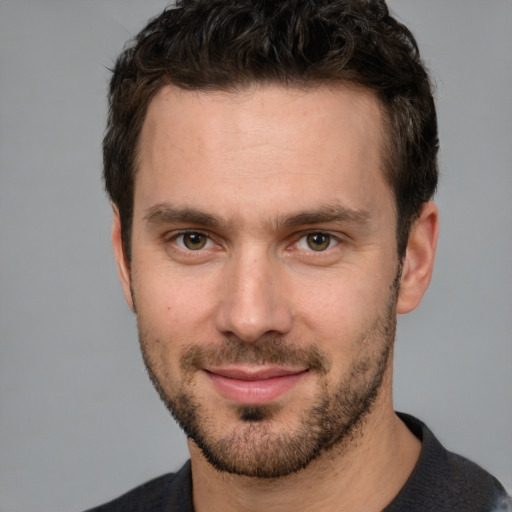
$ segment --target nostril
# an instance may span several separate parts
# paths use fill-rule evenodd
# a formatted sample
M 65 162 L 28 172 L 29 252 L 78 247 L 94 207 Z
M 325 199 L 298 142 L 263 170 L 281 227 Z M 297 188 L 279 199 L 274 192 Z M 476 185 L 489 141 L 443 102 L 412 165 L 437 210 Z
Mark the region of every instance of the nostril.
M 266 307 L 251 305 L 242 308 L 240 303 L 231 307 L 223 306 L 217 312 L 216 325 L 219 332 L 226 336 L 233 335 L 245 342 L 255 342 L 263 336 L 269 336 L 282 335 L 287 333 L 291 330 L 292 322 L 292 317 L 287 307 L 283 304 L 279 305 L 273 304 Z
M 268 247 L 254 246 L 240 248 L 236 254 L 225 268 L 225 279 L 220 282 L 218 293 L 218 302 L 215 321 L 217 330 L 225 335 L 231 334 L 246 342 L 253 342 L 268 334 L 283 334 L 288 332 L 291 327 L 291 314 L 287 299 L 282 293 L 280 268 L 276 267 L 274 262 L 268 255 Z

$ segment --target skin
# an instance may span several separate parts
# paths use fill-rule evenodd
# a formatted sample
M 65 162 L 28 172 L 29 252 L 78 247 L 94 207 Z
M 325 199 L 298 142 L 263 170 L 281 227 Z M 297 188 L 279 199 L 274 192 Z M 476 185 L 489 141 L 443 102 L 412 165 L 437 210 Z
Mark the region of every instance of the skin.
M 381 170 L 382 124 L 379 103 L 371 92 L 346 88 L 302 90 L 275 86 L 260 86 L 234 93 L 183 91 L 168 85 L 151 101 L 141 135 L 139 163 L 135 187 L 131 264 L 125 262 L 118 214 L 114 208 L 113 246 L 127 303 L 136 311 L 144 357 L 164 398 L 174 399 L 184 389 L 198 406 L 197 415 L 211 439 L 226 439 L 236 447 L 231 455 L 254 464 L 262 454 L 278 451 L 282 434 L 295 433 L 320 397 L 350 386 L 364 390 L 382 360 L 386 365 L 374 400 L 363 420 L 344 439 L 320 453 L 307 467 L 279 478 L 256 478 L 224 472 L 213 468 L 194 441 L 189 441 L 194 482 L 193 493 L 195 510 L 281 510 L 382 510 L 396 495 L 412 471 L 420 451 L 420 443 L 394 414 L 392 400 L 392 364 L 381 356 L 386 348 L 392 348 L 395 313 L 406 313 L 417 307 L 431 279 L 438 229 L 438 214 L 433 203 L 426 203 L 412 229 L 397 290 L 393 285 L 400 267 L 396 249 L 396 216 L 394 199 Z M 326 359 L 321 372 L 299 357 L 280 363 L 250 359 L 272 339 L 291 350 L 317 349 Z M 297 376 L 276 395 L 265 380 L 256 388 L 244 380 L 250 373 L 277 369 Z M 244 421 L 239 405 L 268 405 L 273 413 L 261 421 Z M 210 355 L 210 362 L 188 367 L 182 361 L 191 347 Z M 232 340 L 245 356 L 216 360 L 214 355 Z M 242 372 L 241 391 L 233 393 L 230 382 L 222 372 Z M 328 235 L 330 242 L 318 251 L 307 236 L 313 233 Z M 353 369 L 364 362 L 368 370 L 354 374 Z

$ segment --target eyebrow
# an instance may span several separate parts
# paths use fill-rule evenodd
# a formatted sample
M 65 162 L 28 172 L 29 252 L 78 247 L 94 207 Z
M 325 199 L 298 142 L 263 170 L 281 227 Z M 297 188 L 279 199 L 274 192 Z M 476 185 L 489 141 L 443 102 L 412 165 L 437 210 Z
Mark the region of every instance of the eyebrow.
M 363 209 L 359 210 L 353 209 L 337 204 L 333 204 L 310 210 L 303 210 L 283 216 L 269 222 L 276 230 L 296 228 L 301 226 L 337 222 L 364 225 L 370 220 L 370 213 Z M 166 203 L 160 203 L 148 208 L 145 213 L 144 220 L 149 223 L 157 225 L 164 224 L 180 223 L 197 225 L 209 228 L 217 228 L 228 225 L 227 221 L 220 217 L 192 207 L 179 207 Z
M 370 219 L 370 214 L 367 210 L 361 209 L 359 210 L 348 208 L 339 204 L 333 204 L 324 206 L 314 210 L 306 210 L 298 212 L 277 221 L 277 228 L 292 228 L 305 225 L 310 225 L 335 222 L 339 222 L 355 224 L 366 224 Z
M 167 203 L 160 203 L 148 208 L 144 217 L 145 221 L 151 224 L 166 224 L 179 222 L 184 223 L 196 224 L 201 226 L 213 228 L 218 227 L 223 223 L 218 217 L 194 208 L 188 207 L 175 207 Z

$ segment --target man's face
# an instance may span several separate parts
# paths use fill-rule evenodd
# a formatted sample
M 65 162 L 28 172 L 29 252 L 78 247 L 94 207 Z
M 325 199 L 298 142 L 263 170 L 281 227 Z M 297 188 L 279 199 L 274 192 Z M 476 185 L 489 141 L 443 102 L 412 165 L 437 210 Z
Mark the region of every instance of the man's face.
M 382 173 L 382 126 L 378 102 L 370 92 L 321 88 L 308 90 L 263 86 L 239 93 L 183 91 L 169 86 L 160 91 L 150 105 L 142 132 L 135 189 L 130 283 L 125 283 L 125 293 L 133 295 L 145 363 L 160 395 L 193 441 L 216 468 L 251 476 L 281 476 L 300 469 L 328 448 L 354 436 L 367 412 L 389 405 L 391 391 L 389 362 L 394 336 L 399 267 L 396 251 L 394 199 Z

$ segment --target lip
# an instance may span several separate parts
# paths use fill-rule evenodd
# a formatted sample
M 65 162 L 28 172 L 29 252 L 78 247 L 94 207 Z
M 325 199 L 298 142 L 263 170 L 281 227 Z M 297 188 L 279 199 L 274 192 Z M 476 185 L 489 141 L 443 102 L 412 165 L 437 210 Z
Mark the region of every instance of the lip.
M 215 390 L 224 398 L 242 405 L 258 405 L 267 404 L 275 400 L 298 384 L 308 373 L 308 369 L 293 369 L 277 367 L 257 368 L 250 368 L 230 367 L 226 368 L 205 369 L 206 374 L 212 383 Z

